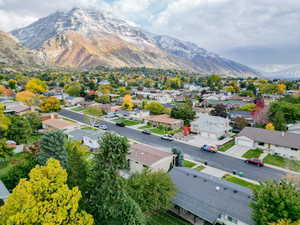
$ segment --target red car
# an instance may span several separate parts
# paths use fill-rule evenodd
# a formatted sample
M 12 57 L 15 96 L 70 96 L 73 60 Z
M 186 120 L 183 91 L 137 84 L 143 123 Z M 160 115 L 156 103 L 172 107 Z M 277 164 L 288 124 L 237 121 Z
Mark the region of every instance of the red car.
M 249 158 L 251 159 L 247 159 L 246 158 L 245 163 L 248 163 L 256 165 L 260 167 L 264 166 L 264 164 L 260 159 L 256 158 Z

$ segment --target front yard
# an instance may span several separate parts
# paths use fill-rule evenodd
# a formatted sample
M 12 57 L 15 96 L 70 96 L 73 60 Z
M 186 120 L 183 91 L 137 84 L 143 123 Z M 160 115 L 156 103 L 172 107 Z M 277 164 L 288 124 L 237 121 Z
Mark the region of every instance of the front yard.
M 129 120 L 123 119 L 114 119 L 113 121 L 117 123 L 123 123 L 127 126 L 134 126 L 140 124 L 140 122 L 136 121 Z
M 188 160 L 184 160 L 184 167 L 191 168 L 197 164 L 193 162 Z
M 296 160 L 293 160 L 289 159 L 279 156 L 268 154 L 263 160 L 264 163 L 280 167 L 295 171 L 300 172 L 300 161 Z
M 247 159 L 252 158 L 259 158 L 260 156 L 263 152 L 263 150 L 259 149 L 252 149 L 248 150 L 245 154 L 242 155 L 243 158 L 249 158 Z
M 223 179 L 229 182 L 234 183 L 247 188 L 254 190 L 260 188 L 260 185 L 255 184 L 247 181 L 243 179 L 233 176 L 229 175 L 225 175 L 222 179 Z
M 225 152 L 229 149 L 235 145 L 235 141 L 233 140 L 231 140 L 227 142 L 218 148 L 219 151 L 224 152 Z
M 182 219 L 173 213 L 171 212 L 160 212 L 160 213 L 153 215 L 147 219 L 147 225 L 190 225 L 192 224 Z
M 79 112 L 83 111 L 85 108 L 83 107 L 78 106 L 78 107 L 71 108 L 72 111 Z

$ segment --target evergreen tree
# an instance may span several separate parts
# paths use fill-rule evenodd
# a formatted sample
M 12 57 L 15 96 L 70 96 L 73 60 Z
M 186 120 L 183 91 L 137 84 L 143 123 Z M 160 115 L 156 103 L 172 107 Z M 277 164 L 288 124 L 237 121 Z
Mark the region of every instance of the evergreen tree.
M 62 131 L 50 131 L 43 136 L 41 140 L 41 150 L 38 154 L 37 159 L 40 164 L 44 165 L 46 161 L 50 158 L 53 158 L 59 160 L 61 164 L 64 168 L 67 168 L 67 153 L 65 145 L 66 136 L 65 135 Z
M 20 144 L 21 143 L 27 143 L 28 137 L 30 137 L 32 134 L 32 129 L 28 120 L 24 119 L 24 117 L 17 115 L 11 117 L 11 123 L 7 132 L 7 137 L 10 139 L 15 141 Z
M 183 153 L 181 149 L 172 148 L 172 152 L 176 155 L 175 162 L 175 166 L 179 167 L 183 167 L 184 161 L 184 157 Z
M 287 127 L 286 128 L 286 123 L 283 112 L 281 111 L 277 111 L 274 116 L 273 120 L 272 121 L 274 126 L 276 130 L 282 131 L 286 131 Z

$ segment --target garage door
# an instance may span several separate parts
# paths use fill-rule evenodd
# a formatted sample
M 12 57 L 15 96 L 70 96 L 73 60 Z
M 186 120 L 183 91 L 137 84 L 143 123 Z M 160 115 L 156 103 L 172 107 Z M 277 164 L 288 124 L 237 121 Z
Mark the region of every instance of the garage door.
M 237 138 L 237 143 L 236 141 L 237 145 L 249 147 L 253 147 L 253 141 L 245 139 Z

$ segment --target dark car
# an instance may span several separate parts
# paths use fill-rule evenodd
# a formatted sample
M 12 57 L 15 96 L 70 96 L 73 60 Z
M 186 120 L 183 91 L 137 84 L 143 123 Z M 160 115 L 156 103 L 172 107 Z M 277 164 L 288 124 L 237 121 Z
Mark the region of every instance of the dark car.
M 122 127 L 125 127 L 125 124 L 122 122 L 118 122 L 117 121 L 116 126 Z
M 207 145 L 203 145 L 201 148 L 202 151 L 205 151 L 215 153 L 217 152 L 217 148 L 215 146 Z
M 147 130 L 143 130 L 142 133 L 144 134 L 151 135 L 151 132 Z
M 246 158 L 245 163 L 247 163 L 259 166 L 260 167 L 264 166 L 264 164 L 260 159 L 256 158 L 249 158 L 251 159 L 247 159 Z

